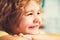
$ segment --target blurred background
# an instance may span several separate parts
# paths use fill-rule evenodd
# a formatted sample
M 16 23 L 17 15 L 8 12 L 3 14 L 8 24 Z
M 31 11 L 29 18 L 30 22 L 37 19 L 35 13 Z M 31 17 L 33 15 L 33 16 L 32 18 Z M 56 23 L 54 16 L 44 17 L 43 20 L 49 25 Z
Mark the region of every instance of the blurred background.
M 46 27 L 44 29 L 40 29 L 43 31 L 49 34 L 50 33 L 60 34 L 60 0 L 42 0 L 43 4 L 42 6 L 44 11 L 43 17 L 44 19 L 43 25 Z

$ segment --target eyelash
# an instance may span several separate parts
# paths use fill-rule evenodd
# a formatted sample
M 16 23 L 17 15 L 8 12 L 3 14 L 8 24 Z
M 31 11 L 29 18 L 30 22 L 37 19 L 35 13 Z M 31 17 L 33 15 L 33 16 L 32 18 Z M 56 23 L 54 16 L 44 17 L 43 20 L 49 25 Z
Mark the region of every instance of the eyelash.
M 30 15 L 32 15 L 32 13 L 27 14 Z
M 33 15 L 33 13 L 27 13 L 29 14 L 25 14 L 28 16 Z
M 30 14 L 26 14 L 28 15 L 26 16 L 33 15 L 33 13 L 28 13 Z M 41 14 L 39 13 L 38 11 L 37 15 Z
M 39 15 L 41 13 L 38 12 L 37 14 Z

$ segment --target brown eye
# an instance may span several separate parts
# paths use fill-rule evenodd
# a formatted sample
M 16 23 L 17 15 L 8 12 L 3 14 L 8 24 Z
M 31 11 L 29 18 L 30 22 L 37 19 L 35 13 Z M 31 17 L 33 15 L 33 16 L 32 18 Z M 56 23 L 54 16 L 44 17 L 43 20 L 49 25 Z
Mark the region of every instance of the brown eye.
M 36 13 L 39 15 L 41 13 Z
M 26 14 L 28 15 L 32 15 L 32 13 L 28 13 L 30 14 Z

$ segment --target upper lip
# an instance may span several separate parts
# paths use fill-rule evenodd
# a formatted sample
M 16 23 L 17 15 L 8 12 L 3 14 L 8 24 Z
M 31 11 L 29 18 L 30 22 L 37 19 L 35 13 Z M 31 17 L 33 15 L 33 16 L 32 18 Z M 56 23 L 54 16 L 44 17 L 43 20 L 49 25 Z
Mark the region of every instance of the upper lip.
M 33 26 L 29 26 L 29 28 L 36 27 L 38 27 L 38 25 L 31 25 Z

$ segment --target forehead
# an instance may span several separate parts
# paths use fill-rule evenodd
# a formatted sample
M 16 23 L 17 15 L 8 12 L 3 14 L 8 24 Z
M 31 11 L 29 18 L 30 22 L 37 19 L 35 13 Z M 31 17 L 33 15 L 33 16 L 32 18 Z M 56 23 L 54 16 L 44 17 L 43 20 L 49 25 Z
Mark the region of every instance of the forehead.
M 40 9 L 40 5 L 38 4 L 34 1 L 31 1 L 27 4 L 29 5 L 26 5 L 24 9 L 26 10 L 24 11 L 35 10 L 36 11 Z

